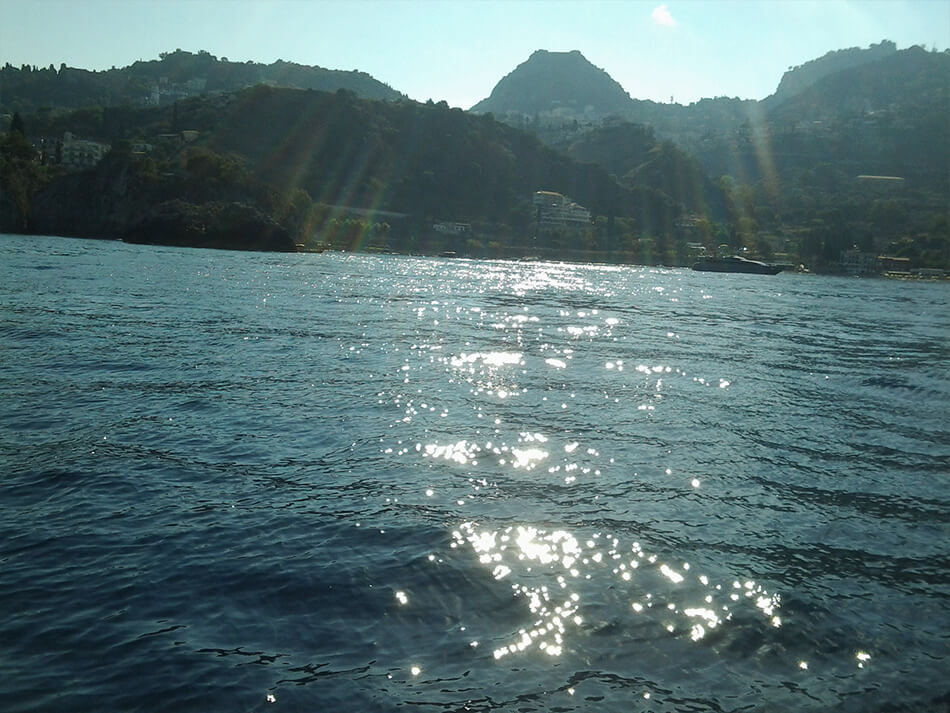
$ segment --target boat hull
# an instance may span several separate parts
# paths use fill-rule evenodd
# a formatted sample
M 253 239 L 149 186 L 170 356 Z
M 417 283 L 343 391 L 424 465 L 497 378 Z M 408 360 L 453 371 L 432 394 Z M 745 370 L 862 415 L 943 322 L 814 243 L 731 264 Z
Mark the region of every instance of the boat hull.
M 738 257 L 730 258 L 713 258 L 702 260 L 693 265 L 692 269 L 696 271 L 750 274 L 775 275 L 782 271 L 782 266 L 776 265 L 771 265 L 761 262 Z

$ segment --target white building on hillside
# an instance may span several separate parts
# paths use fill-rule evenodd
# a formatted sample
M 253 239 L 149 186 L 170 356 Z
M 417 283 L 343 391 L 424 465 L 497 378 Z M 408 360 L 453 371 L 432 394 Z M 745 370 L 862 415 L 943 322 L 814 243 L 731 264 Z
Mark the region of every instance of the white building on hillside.
M 585 208 L 562 194 L 549 191 L 538 191 L 534 194 L 533 203 L 536 211 L 537 221 L 539 229 L 566 228 L 583 228 L 589 226 L 591 222 L 590 212 Z
M 61 148 L 61 163 L 69 169 L 80 170 L 96 166 L 110 149 L 110 145 L 89 140 L 75 139 L 71 132 L 64 132 Z

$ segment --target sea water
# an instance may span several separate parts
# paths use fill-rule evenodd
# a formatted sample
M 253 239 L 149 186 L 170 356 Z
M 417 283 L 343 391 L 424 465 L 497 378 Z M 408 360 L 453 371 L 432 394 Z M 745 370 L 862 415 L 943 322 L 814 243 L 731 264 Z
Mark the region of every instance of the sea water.
M 7 711 L 393 711 L 850 711 L 947 710 L 950 705 L 950 285 L 783 274 L 772 277 L 637 267 L 341 254 L 270 254 L 178 249 L 54 238 L 1 236 L 0 261 L 0 708 Z

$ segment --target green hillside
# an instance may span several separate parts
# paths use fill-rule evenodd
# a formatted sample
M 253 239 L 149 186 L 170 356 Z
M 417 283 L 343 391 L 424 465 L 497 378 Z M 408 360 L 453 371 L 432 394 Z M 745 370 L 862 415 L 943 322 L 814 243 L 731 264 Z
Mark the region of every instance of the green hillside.
M 90 107 L 135 107 L 169 105 L 183 98 L 211 93 L 232 92 L 260 84 L 282 87 L 331 91 L 343 88 L 366 98 L 382 100 L 400 100 L 405 96 L 363 72 L 334 70 L 279 60 L 268 65 L 249 61 L 238 62 L 216 57 L 205 51 L 194 53 L 180 50 L 164 53 L 156 60 L 138 61 L 126 67 L 97 71 L 62 66 L 41 68 L 25 65 L 18 68 L 8 63 L 0 69 L 0 114 L 17 112 L 24 114 L 40 111 L 52 112 Z
M 928 52 L 918 47 L 900 51 L 886 44 L 831 54 L 786 73 L 781 91 L 764 103 L 716 97 L 686 107 L 633 100 L 604 72 L 576 53 L 537 52 L 498 84 L 490 99 L 475 108 L 498 108 L 508 125 L 491 115 L 404 100 L 362 73 L 335 73 L 281 62 L 264 66 L 178 51 L 122 70 L 98 73 L 64 69 L 3 68 L 4 106 L 35 106 L 41 86 L 57 107 L 89 98 L 89 86 L 98 87 L 97 104 L 72 111 L 47 107 L 2 116 L 6 135 L 0 149 L 0 229 L 155 240 L 215 246 L 287 248 L 295 243 L 407 251 L 453 251 L 475 255 L 537 254 L 562 258 L 687 264 L 698 251 L 732 250 L 833 271 L 844 249 L 908 257 L 913 267 L 950 267 L 950 52 Z M 67 173 L 58 158 L 66 132 L 113 147 L 105 162 L 82 173 Z M 562 193 L 581 222 L 552 224 L 532 201 L 538 190 Z M 355 91 L 275 88 L 273 83 L 317 84 L 319 78 L 364 82 L 364 95 L 383 88 L 384 101 L 369 100 Z M 156 106 L 113 101 L 131 88 L 168 89 Z M 225 88 L 257 82 L 236 92 Z
M 29 231 L 159 240 L 162 226 L 191 236 L 174 242 L 223 245 L 221 236 L 209 237 L 207 223 L 217 224 L 227 204 L 238 202 L 255 209 L 243 218 L 284 225 L 292 242 L 413 251 L 452 249 L 477 254 L 523 252 L 633 260 L 644 250 L 652 257 L 655 243 L 670 246 L 677 238 L 676 222 L 685 207 L 649 185 L 622 185 L 597 164 L 577 162 L 540 142 L 535 136 L 494 121 L 490 116 L 474 116 L 440 103 L 374 102 L 342 90 L 332 93 L 256 87 L 242 92 L 185 99 L 171 107 L 123 113 L 121 122 L 105 120 L 119 110 L 103 111 L 98 132 L 90 131 L 90 139 L 121 125 L 121 135 L 108 159 L 84 178 L 48 172 L 47 183 L 35 192 L 27 222 Z M 539 190 L 562 192 L 591 211 L 592 221 L 588 228 L 539 233 L 532 195 Z M 32 136 L 53 135 L 73 127 L 66 117 L 29 117 Z M 462 237 L 433 234 L 433 225 L 449 221 L 471 226 Z M 164 143 L 178 128 L 198 137 L 190 143 Z M 71 117 L 94 129 L 87 112 L 78 112 Z M 154 140 L 149 152 L 135 152 L 133 146 Z M 677 260 L 671 247 L 663 261 Z
M 494 112 L 499 113 L 517 112 L 528 115 L 563 110 L 571 115 L 623 113 L 630 109 L 631 99 L 625 90 L 603 70 L 592 65 L 579 51 L 559 52 L 537 50 L 527 60 L 498 82 L 490 96 L 472 107 L 471 111 L 478 113 Z
M 950 120 L 950 54 L 914 47 L 826 75 L 768 112 L 759 111 L 735 131 L 708 137 L 689 146 L 709 175 L 728 175 L 735 188 L 740 223 L 748 234 L 768 236 L 777 251 L 793 252 L 813 267 L 833 266 L 842 251 L 855 246 L 867 252 L 885 253 L 910 258 L 916 267 L 950 267 Z M 867 176 L 891 177 L 882 181 Z

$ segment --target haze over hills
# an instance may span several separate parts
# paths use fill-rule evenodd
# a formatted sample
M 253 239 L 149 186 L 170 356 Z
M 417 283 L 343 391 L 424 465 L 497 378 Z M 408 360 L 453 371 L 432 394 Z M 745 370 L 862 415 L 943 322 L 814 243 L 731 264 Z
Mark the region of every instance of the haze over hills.
M 840 69 L 823 73 L 808 83 L 795 82 L 793 91 L 782 91 L 782 85 L 773 97 L 779 100 L 764 104 L 772 121 L 779 123 L 821 120 L 852 115 L 868 116 L 883 112 L 907 114 L 906 119 L 920 120 L 923 113 L 945 109 L 950 98 L 950 52 L 929 52 L 920 47 L 911 47 L 904 50 L 879 52 L 866 55 L 868 62 L 852 63 Z

